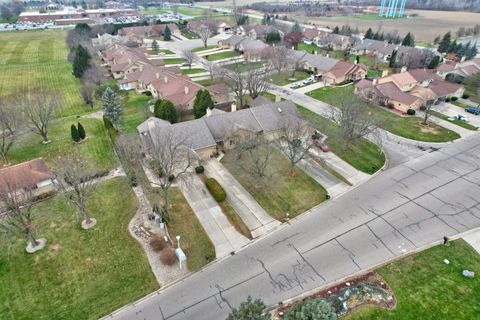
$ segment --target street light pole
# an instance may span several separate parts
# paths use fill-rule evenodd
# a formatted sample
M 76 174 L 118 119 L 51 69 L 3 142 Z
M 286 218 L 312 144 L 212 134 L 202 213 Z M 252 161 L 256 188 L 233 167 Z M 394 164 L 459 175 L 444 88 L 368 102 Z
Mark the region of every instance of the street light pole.
M 181 236 L 179 235 L 176 236 L 177 244 L 177 248 L 180 248 L 180 242 Z

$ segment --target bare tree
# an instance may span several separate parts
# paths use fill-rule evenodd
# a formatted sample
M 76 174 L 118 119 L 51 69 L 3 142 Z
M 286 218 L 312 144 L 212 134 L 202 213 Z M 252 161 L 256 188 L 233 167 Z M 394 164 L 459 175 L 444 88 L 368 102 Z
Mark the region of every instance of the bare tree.
M 19 135 L 19 131 L 17 129 L 20 127 L 22 118 L 21 113 L 16 106 L 13 98 L 8 98 L 0 102 L 0 153 L 2 157 L 3 162 L 4 166 L 9 164 L 8 157 L 9 152 L 12 147 L 15 143 Z
M 160 128 L 152 133 L 149 137 L 144 139 L 146 150 L 149 156 L 144 163 L 148 168 L 155 172 L 159 179 L 159 185 L 163 198 L 162 216 L 168 216 L 169 208 L 169 201 L 168 197 L 170 188 L 173 182 L 187 172 L 187 171 L 195 162 L 196 158 L 191 147 L 191 136 L 174 134 L 171 130 Z
M 272 67 L 274 69 L 279 73 L 283 70 L 287 68 L 289 64 L 288 60 L 290 53 L 288 49 L 286 47 L 282 46 L 275 46 L 277 47 L 273 47 L 271 51 L 270 50 L 269 60 Z
M 239 159 L 244 155 L 248 155 L 248 161 L 245 161 L 245 170 L 251 173 L 257 180 L 261 180 L 267 176 L 267 170 L 271 160 L 271 156 L 273 152 L 273 143 L 262 135 L 250 134 L 246 134 L 242 131 L 232 133 L 231 140 L 235 142 L 235 150 Z
M 294 115 L 286 115 L 281 126 L 281 139 L 277 140 L 277 144 L 279 148 L 285 155 L 289 159 L 291 167 L 290 173 L 293 174 L 293 169 L 297 163 L 306 158 L 310 149 L 313 147 L 313 142 L 311 136 L 314 130 L 310 127 L 306 121 Z
M 45 238 L 39 239 L 36 236 L 36 231 L 37 227 L 34 222 L 32 209 L 35 202 L 34 189 L 26 190 L 18 187 L 18 183 L 12 182 L 1 181 L 0 194 L 0 209 L 4 208 L 5 212 L 0 217 L 0 233 L 2 233 L 8 237 L 15 236 L 22 236 L 27 242 L 27 252 L 32 253 L 43 248 L 46 242 Z
M 270 86 L 268 79 L 269 70 L 265 69 L 249 68 L 246 73 L 246 83 L 247 89 L 251 98 L 254 99 L 266 92 Z
M 66 198 L 71 204 L 75 206 L 77 214 L 82 220 L 81 224 L 83 229 L 89 229 L 96 225 L 96 219 L 91 217 L 87 210 L 86 203 L 89 196 L 95 192 L 96 186 L 96 181 L 93 179 L 94 175 L 94 171 L 88 163 L 77 154 L 71 154 L 69 155 L 64 155 L 56 161 L 57 173 L 57 180 L 61 190 L 64 192 Z
M 246 75 L 243 74 L 237 66 L 236 70 L 231 71 L 226 69 L 220 68 L 218 69 L 218 73 L 221 78 L 223 83 L 233 92 L 235 96 L 240 109 L 246 105 L 247 87 L 247 82 Z
M 208 43 L 208 39 L 212 34 L 212 33 L 209 27 L 204 25 L 203 24 L 198 32 L 198 34 L 199 34 L 204 46 L 204 48 L 207 48 Z
M 430 115 L 430 111 L 434 108 L 435 105 L 433 101 L 427 101 L 425 105 L 424 106 L 425 108 L 424 113 L 424 117 L 422 123 L 423 125 L 427 125 L 428 123 L 428 119 Z
M 340 109 L 339 110 L 334 107 L 331 108 L 331 118 L 340 128 L 344 144 L 343 146 L 345 150 L 349 149 L 353 142 L 376 132 L 378 128 L 378 125 L 375 118 L 371 114 L 359 98 L 352 95 L 348 95 L 340 98 L 337 104 Z
M 218 65 L 214 62 L 210 61 L 206 61 L 204 64 L 204 65 L 209 73 L 210 74 L 210 78 L 212 81 L 217 73 L 218 75 L 218 69 L 219 69 Z
M 185 49 L 181 51 L 181 56 L 189 66 L 190 71 L 191 70 L 192 64 L 199 59 L 196 53 L 190 50 L 186 49 Z
M 91 61 L 89 66 L 85 71 L 82 76 L 82 79 L 83 83 L 88 84 L 100 85 L 104 82 L 105 78 L 101 68 L 100 66 L 93 62 L 92 63 Z
M 49 143 L 48 134 L 48 130 L 50 122 L 53 118 L 55 113 L 59 106 L 59 102 L 56 93 L 42 87 L 38 88 L 34 88 L 29 91 L 22 91 L 17 94 L 18 100 L 18 104 L 25 118 L 27 127 L 33 132 L 42 136 L 44 144 Z
M 86 83 L 87 84 L 83 84 L 80 89 L 80 95 L 86 105 L 90 106 L 93 110 L 94 104 L 94 87 L 92 84 Z

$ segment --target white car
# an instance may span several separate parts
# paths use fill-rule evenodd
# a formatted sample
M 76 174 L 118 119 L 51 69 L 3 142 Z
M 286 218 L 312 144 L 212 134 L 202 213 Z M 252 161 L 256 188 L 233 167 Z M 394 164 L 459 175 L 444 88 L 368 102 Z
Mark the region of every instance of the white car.
M 468 116 L 463 115 L 459 114 L 458 114 L 454 116 L 454 118 L 461 121 L 468 122 L 469 120 Z
M 307 85 L 312 83 L 315 81 L 311 78 L 307 78 L 303 80 L 303 84 Z
M 290 84 L 290 88 L 295 89 L 301 87 L 301 84 L 299 82 L 295 82 L 295 83 Z

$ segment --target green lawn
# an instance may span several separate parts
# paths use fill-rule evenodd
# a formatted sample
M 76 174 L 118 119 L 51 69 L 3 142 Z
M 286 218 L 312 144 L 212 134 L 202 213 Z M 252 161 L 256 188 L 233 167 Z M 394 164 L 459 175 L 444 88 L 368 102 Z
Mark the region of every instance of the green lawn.
M 97 220 L 97 224 L 94 229 L 87 231 L 80 228 L 78 220 L 74 218 L 74 210 L 61 195 L 35 206 L 35 220 L 41 227 L 37 235 L 47 238 L 47 245 L 45 249 L 34 254 L 25 254 L 25 244 L 23 240 L 14 241 L 9 251 L 0 250 L 0 312 L 2 320 L 41 319 L 96 319 L 157 289 L 158 285 L 152 272 L 142 247 L 128 232 L 128 223 L 137 211 L 138 203 L 132 190 L 123 178 L 117 178 L 102 183 L 88 201 L 87 207 Z
M 180 58 L 165 58 L 167 59 L 163 59 L 166 65 L 178 64 L 182 64 L 184 61 L 184 59 Z
M 276 95 L 273 94 L 269 92 L 265 92 L 261 95 L 264 97 L 269 99 L 273 102 L 277 101 L 276 100 Z
M 300 42 L 298 45 L 297 50 L 301 51 L 305 51 L 308 53 L 312 53 L 315 51 L 317 51 L 317 53 L 320 49 L 317 45 L 312 43 L 313 44 L 307 44 L 303 42 Z
M 202 73 L 206 72 L 206 70 L 201 68 L 194 68 L 190 69 L 186 68 L 188 69 L 182 69 L 181 72 L 184 75 L 195 74 Z
M 215 61 L 239 56 L 242 55 L 238 52 L 234 51 L 227 51 L 219 53 L 218 53 L 205 56 L 205 58 L 209 61 Z
M 385 164 L 385 156 L 381 151 L 378 146 L 366 139 L 361 139 L 349 147 L 349 149 L 345 149 L 340 129 L 335 123 L 303 107 L 297 106 L 306 119 L 309 120 L 318 131 L 328 136 L 326 141 L 333 153 L 357 169 L 368 174 L 372 174 L 379 170 Z
M 156 15 L 171 14 L 171 10 L 167 10 L 162 8 L 156 7 L 148 7 L 140 10 L 138 11 L 142 14 L 151 15 Z
M 21 136 L 17 143 L 12 148 L 10 155 L 10 159 L 13 163 L 17 163 L 40 157 L 44 158 L 48 164 L 54 167 L 55 161 L 58 157 L 77 149 L 82 156 L 95 168 L 96 172 L 104 172 L 112 170 L 118 165 L 113 153 L 111 145 L 107 135 L 102 121 L 98 119 L 79 119 L 86 131 L 87 138 L 80 143 L 74 143 L 71 138 L 70 130 L 71 124 L 77 124 L 78 120 L 76 117 L 68 117 L 56 120 L 51 123 L 49 138 L 53 141 L 46 145 L 41 143 L 42 139 L 39 135 L 29 132 Z
M 306 72 L 300 71 L 296 71 L 295 74 L 294 80 L 290 80 L 292 77 L 292 72 L 290 71 L 283 71 L 279 73 L 273 73 L 270 77 L 271 82 L 277 85 L 282 86 L 298 81 L 303 80 L 311 75 Z
M 215 48 L 218 46 L 216 45 L 207 45 L 206 49 L 204 46 L 203 46 L 192 49 L 192 52 L 199 52 Z
M 479 319 L 480 311 L 480 280 L 478 276 L 480 269 L 480 255 L 462 239 L 453 242 L 447 247 L 440 245 L 392 263 L 376 271 L 383 277 L 393 290 L 397 299 L 397 306 L 392 310 L 387 310 L 374 307 L 368 307 L 362 308 L 345 317 L 345 320 L 370 320 L 443 319 L 468 320 Z M 464 268 L 476 272 L 476 277 L 472 279 L 464 278 L 461 273 Z M 448 259 L 450 262 L 449 266 L 443 263 L 443 259 Z
M 198 8 L 192 7 L 182 6 L 178 6 L 178 13 L 189 16 L 201 16 L 208 15 L 212 13 L 212 10 Z
M 67 61 L 67 49 L 65 43 L 66 31 L 54 30 L 40 30 L 32 31 L 0 32 L 0 96 L 11 94 L 21 88 L 34 88 L 40 86 L 45 86 L 55 92 L 61 100 L 61 107 L 56 116 L 60 117 L 91 112 L 85 106 L 79 95 L 80 81 L 72 76 L 72 67 Z
M 359 99 L 362 106 L 372 113 L 373 116 L 380 127 L 399 136 L 415 140 L 429 142 L 446 142 L 461 138 L 457 133 L 432 123 L 427 127 L 420 125 L 422 119 L 418 117 L 402 117 L 381 107 L 369 103 L 363 100 Z M 317 89 L 306 94 L 318 100 L 322 101 L 335 106 L 339 106 L 338 100 L 343 96 L 353 94 L 353 86 L 345 87 L 328 87 Z
M 248 62 L 242 61 L 244 62 L 237 62 L 230 64 L 222 65 L 222 67 L 232 71 L 245 72 L 249 70 L 258 68 L 263 67 L 264 63 L 264 62 L 259 61 L 255 62 Z
M 452 119 L 449 117 L 436 111 L 432 110 L 430 112 L 431 115 L 435 116 L 444 120 L 452 123 L 469 130 L 474 130 L 472 131 L 478 130 L 478 128 L 464 121 L 463 121 L 456 119 Z
M 288 159 L 275 149 L 273 149 L 267 171 L 267 177 L 263 178 L 263 181 L 258 181 L 248 170 L 251 166 L 251 160 L 246 153 L 239 160 L 235 152 L 227 152 L 221 161 L 228 170 L 270 215 L 276 219 L 282 221 L 286 216 L 286 212 L 292 218 L 302 213 L 316 205 L 322 202 L 326 199 L 326 190 L 320 185 L 315 180 L 299 169 L 295 168 L 295 175 L 289 175 L 290 165 Z
M 128 102 L 126 103 L 124 107 L 120 125 L 121 131 L 127 133 L 137 133 L 136 129 L 138 125 L 139 125 L 148 118 L 151 114 L 148 108 L 148 103 L 151 97 L 144 95 L 136 95 L 134 92 L 130 93 Z
M 206 79 L 202 80 L 195 81 L 195 82 L 205 87 L 207 87 L 213 85 L 217 83 L 216 80 Z
M 186 29 L 182 29 L 181 32 L 182 35 L 188 39 L 198 39 L 199 37 L 198 35 Z

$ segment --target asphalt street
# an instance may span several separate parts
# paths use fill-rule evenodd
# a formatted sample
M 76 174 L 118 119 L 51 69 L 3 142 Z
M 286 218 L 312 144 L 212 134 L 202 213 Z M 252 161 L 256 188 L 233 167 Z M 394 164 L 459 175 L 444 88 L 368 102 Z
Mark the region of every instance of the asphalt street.
M 267 305 L 273 305 L 309 290 L 319 287 L 439 240 L 444 236 L 451 236 L 480 226 L 480 168 L 480 139 L 475 135 L 399 165 L 388 170 L 342 196 L 322 204 L 303 214 L 296 220 L 265 237 L 254 242 L 242 250 L 175 284 L 121 309 L 106 318 L 132 320 L 138 319 L 201 320 L 225 319 L 231 308 L 239 305 L 249 295 L 263 299 Z

